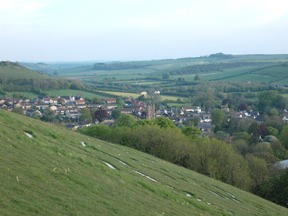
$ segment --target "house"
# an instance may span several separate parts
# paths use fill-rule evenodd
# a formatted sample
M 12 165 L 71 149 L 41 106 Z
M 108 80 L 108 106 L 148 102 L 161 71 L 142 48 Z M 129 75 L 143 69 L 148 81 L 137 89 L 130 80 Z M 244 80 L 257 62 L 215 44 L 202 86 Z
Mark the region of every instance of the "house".
M 76 105 L 85 105 L 85 100 L 81 97 L 76 99 L 75 97 L 75 101 Z
M 104 102 L 108 104 L 114 104 L 118 101 L 114 98 L 107 98 L 102 100 L 104 101 Z
M 198 125 L 198 128 L 202 131 L 206 131 L 210 132 L 212 128 L 211 123 L 207 123 L 203 122 L 202 124 L 201 121 Z
M 121 109 L 120 110 L 121 114 L 132 114 L 132 111 L 134 111 L 130 108 L 123 108 Z
M 186 106 L 182 107 L 182 110 L 185 112 L 194 112 L 195 111 L 193 107 L 189 106 Z
M 51 104 L 56 105 L 58 104 L 58 99 L 56 98 L 51 98 L 51 102 L 52 100 Z
M 118 107 L 117 104 L 108 104 L 110 105 L 106 105 L 106 109 L 108 110 L 112 110 L 117 108 Z
M 159 90 L 155 90 L 154 93 L 155 94 L 160 94 L 160 91 Z
M 58 110 L 57 106 L 54 105 L 49 108 L 51 111 L 57 111 Z
M 49 97 L 45 97 L 40 101 L 45 104 L 46 104 L 46 105 L 54 103 L 53 102 L 53 100 Z
M 207 123 L 212 122 L 211 117 L 209 114 L 205 114 L 207 115 L 203 115 L 200 121 L 202 123 Z

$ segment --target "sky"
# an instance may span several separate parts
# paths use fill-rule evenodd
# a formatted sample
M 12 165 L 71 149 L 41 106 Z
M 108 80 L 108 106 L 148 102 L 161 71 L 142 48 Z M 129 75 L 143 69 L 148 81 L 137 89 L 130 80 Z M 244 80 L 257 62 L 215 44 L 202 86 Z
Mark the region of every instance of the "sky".
M 13 61 L 76 61 L 145 60 L 204 56 L 220 52 L 227 54 L 288 54 L 288 0 L 282 0 L 0 0 L 0 61 L 6 60 Z

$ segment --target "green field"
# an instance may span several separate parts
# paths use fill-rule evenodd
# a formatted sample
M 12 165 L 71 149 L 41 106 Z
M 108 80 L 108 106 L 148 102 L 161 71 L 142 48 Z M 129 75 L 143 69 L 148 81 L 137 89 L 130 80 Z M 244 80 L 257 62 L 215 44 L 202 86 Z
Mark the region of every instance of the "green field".
M 31 99 L 39 97 L 38 96 L 38 94 L 31 92 L 10 92 L 6 93 L 5 97 L 13 97 L 14 94 L 21 96 L 23 96 Z
M 123 97 L 127 97 L 138 98 L 140 95 L 140 93 L 138 94 L 126 92 L 122 92 L 110 91 L 98 91 L 101 92 L 117 96 Z M 183 100 L 186 100 L 184 99 L 186 98 L 173 96 L 165 95 L 160 95 L 160 100 L 163 101 L 167 100 L 172 101 L 177 101 L 178 97 L 179 98 Z
M 91 99 L 96 97 L 99 98 L 106 98 L 106 97 L 100 94 L 92 93 L 84 91 L 79 90 L 65 89 L 62 89 L 58 90 L 49 90 L 43 91 L 48 95 L 57 97 L 58 96 L 80 96 L 84 98 L 88 98 Z
M 21 66 L 16 63 L 6 62 L 0 62 L 0 78 L 3 79 L 52 79 L 52 77 L 47 76 L 47 75 L 36 72 L 37 71 L 30 70 Z
M 122 92 L 110 91 L 98 91 L 100 92 L 109 94 L 122 97 L 127 97 L 138 98 L 140 95 L 140 93 L 138 94 L 126 92 Z
M 0 131 L 1 135 L 0 144 L 1 149 L 0 154 L 0 194 L 0 215 L 121 215 L 237 215 L 288 215 L 287 209 L 236 188 L 148 155 L 126 147 L 101 141 L 49 124 L 44 123 L 30 118 L 0 110 Z

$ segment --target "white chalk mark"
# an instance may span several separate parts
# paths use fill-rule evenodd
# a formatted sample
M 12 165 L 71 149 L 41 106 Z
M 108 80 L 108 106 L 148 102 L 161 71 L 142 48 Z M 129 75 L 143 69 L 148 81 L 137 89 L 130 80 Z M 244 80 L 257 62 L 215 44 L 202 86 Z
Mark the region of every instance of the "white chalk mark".
M 83 147 L 87 147 L 86 146 L 85 142 L 81 142 L 81 144 Z
M 209 192 L 217 196 L 220 196 L 218 194 L 210 190 L 209 191 Z
M 185 195 L 190 198 L 192 197 L 192 195 L 188 193 Z
M 120 160 L 115 158 L 115 160 L 116 160 L 120 163 L 126 166 L 127 164 L 124 162 Z
M 110 168 L 116 170 L 116 168 L 112 165 L 107 162 L 103 161 L 104 165 L 105 164 Z
M 29 138 L 33 138 L 33 135 L 29 133 L 25 132 L 24 132 Z
M 152 178 L 151 177 L 140 172 L 135 170 L 133 170 L 134 172 L 144 177 L 145 177 L 150 180 L 154 182 L 158 182 L 158 181 Z
M 230 193 L 228 191 L 227 194 L 231 196 L 231 197 L 235 199 L 236 197 Z

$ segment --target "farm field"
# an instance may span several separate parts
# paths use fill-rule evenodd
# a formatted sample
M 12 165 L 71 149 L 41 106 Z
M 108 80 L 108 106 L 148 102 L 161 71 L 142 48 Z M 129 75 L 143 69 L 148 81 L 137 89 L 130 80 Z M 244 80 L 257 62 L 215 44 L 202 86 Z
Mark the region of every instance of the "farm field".
M 288 209 L 226 184 L 164 161 L 154 157 L 123 146 L 109 143 L 88 137 L 59 127 L 6 111 L 0 110 L 0 132 L 6 136 L 1 137 L 0 145 L 1 149 L 0 155 L 1 163 L 6 165 L 0 167 L 1 194 L 0 199 L 0 210 L 3 215 L 120 215 L 233 215 L 288 215 Z
M 58 96 L 80 96 L 82 97 L 91 99 L 96 97 L 99 98 L 104 98 L 106 97 L 100 94 L 92 93 L 84 91 L 79 90 L 65 89 L 62 89 L 58 90 L 49 90 L 43 91 L 48 95 L 57 97 Z
M 137 98 L 141 95 L 139 94 L 131 93 L 127 92 L 123 92 L 107 91 L 98 91 L 101 92 L 117 96 L 124 97 L 128 97 Z M 160 95 L 160 99 L 161 101 L 168 100 L 173 101 L 177 101 L 178 98 L 182 99 L 186 99 L 182 97 L 171 96 L 167 95 Z

